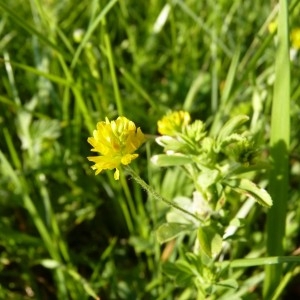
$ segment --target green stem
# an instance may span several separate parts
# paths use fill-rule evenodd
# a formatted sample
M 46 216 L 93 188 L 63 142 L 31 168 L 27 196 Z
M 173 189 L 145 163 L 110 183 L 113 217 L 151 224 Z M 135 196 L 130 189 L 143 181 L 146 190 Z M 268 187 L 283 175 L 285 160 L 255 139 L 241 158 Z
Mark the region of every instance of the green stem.
M 150 186 L 141 178 L 135 173 L 131 167 L 127 166 L 125 168 L 126 170 L 133 179 L 143 188 L 152 196 L 156 199 L 164 202 L 168 205 L 192 217 L 199 221 L 201 221 L 197 216 L 179 206 L 173 202 L 168 200 L 160 195 Z
M 52 207 L 50 196 L 46 187 L 42 182 L 40 178 L 46 175 L 42 174 L 44 173 L 40 173 L 36 175 L 36 180 L 35 182 L 40 192 L 42 202 L 43 201 L 45 213 L 45 218 L 46 218 L 45 222 L 49 228 L 51 228 L 52 233 L 54 237 L 51 237 L 52 243 L 53 245 L 58 245 L 54 247 L 57 249 L 55 250 L 59 253 L 60 251 L 62 257 L 66 263 L 70 263 L 70 259 L 68 250 L 60 230 L 58 222 Z M 54 239 L 55 243 L 53 243 Z
M 135 206 L 128 187 L 127 182 L 126 182 L 124 177 L 123 174 L 121 174 L 120 179 L 123 190 L 124 191 L 127 202 L 127 204 L 126 205 L 125 201 L 121 201 L 121 207 L 127 224 L 129 232 L 132 234 L 134 233 L 134 228 L 131 215 L 132 216 L 136 216 L 137 214 Z

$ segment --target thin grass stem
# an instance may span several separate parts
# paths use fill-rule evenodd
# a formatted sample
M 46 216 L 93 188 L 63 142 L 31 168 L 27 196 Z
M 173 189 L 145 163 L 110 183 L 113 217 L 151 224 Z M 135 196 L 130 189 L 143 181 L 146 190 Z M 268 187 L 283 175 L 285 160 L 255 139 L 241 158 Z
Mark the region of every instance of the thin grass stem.
M 179 206 L 175 203 L 169 200 L 168 200 L 160 195 L 139 176 L 137 175 L 131 167 L 127 166 L 126 167 L 125 169 L 133 179 L 143 188 L 152 196 L 157 200 L 162 201 L 172 208 L 179 210 L 185 214 L 186 214 L 192 217 L 198 221 L 201 221 L 197 216 Z

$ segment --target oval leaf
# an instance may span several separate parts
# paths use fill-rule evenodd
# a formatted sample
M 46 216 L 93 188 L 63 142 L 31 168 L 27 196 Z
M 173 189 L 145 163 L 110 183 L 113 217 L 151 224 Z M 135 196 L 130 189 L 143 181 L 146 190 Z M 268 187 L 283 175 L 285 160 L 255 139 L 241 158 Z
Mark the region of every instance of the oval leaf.
M 151 158 L 152 163 L 160 167 L 172 166 L 176 166 L 192 163 L 192 159 L 189 157 L 184 155 L 178 154 L 159 154 L 161 155 L 156 155 Z
M 46 268 L 49 269 L 54 269 L 60 267 L 61 265 L 58 261 L 50 259 L 44 259 L 40 261 L 40 264 Z
M 218 254 L 221 250 L 222 246 L 222 237 L 210 226 L 203 226 L 198 229 L 198 238 L 201 249 L 207 256 L 211 258 Z
M 177 223 L 164 223 L 158 228 L 156 232 L 158 240 L 161 243 L 163 243 L 173 239 L 177 236 L 184 231 L 191 230 L 192 228 L 190 225 Z
M 238 289 L 239 286 L 237 281 L 234 279 L 225 279 L 227 280 L 218 281 L 220 282 L 216 283 L 216 285 L 228 288 L 237 289 Z
M 263 206 L 270 207 L 271 207 L 273 203 L 271 197 L 265 189 L 259 187 L 249 180 L 247 179 L 236 179 L 232 180 L 228 180 L 224 183 L 226 184 L 235 190 L 239 192 L 243 192 L 254 198 L 257 202 Z

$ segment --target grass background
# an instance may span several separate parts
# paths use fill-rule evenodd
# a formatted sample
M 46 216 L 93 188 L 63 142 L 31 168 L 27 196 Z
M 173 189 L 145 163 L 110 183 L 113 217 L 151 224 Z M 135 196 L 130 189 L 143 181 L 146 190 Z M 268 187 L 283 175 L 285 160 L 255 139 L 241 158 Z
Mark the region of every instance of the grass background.
M 264 156 L 268 156 L 273 88 L 275 78 L 276 37 L 268 32 L 268 23 L 277 16 L 278 2 L 244 1 L 129 1 L 69 1 L 15 0 L 8 3 L 0 1 L 1 18 L 0 23 L 1 80 L 0 89 L 0 204 L 0 299 L 89 299 L 97 295 L 103 299 L 186 299 L 193 297 L 193 289 L 176 286 L 162 271 L 163 261 L 174 261 L 193 246 L 190 238 L 180 239 L 166 245 L 159 245 L 155 236 L 155 228 L 165 220 L 166 207 L 148 198 L 144 191 L 131 180 L 114 181 L 111 171 L 95 177 L 86 158 L 90 153 L 90 147 L 86 142 L 98 121 L 123 115 L 132 120 L 147 134 L 156 134 L 156 121 L 169 109 L 186 109 L 194 117 L 205 121 L 212 134 L 218 132 L 228 117 L 242 113 L 252 117 L 249 126 Z M 291 63 L 290 99 L 281 99 L 291 104 L 291 119 L 288 192 L 284 254 L 288 255 L 296 251 L 299 244 L 299 184 L 300 174 L 299 153 L 300 119 L 299 96 L 299 55 Z M 159 170 L 151 165 L 149 158 L 161 150 L 150 140 L 141 150 L 141 159 L 133 163 L 133 168 L 162 195 L 169 199 L 179 195 L 191 195 L 192 189 L 178 169 Z M 261 257 L 265 252 L 266 235 L 265 230 L 267 210 L 255 205 L 249 214 L 244 228 L 240 233 L 240 240 L 233 245 L 229 258 Z M 244 299 L 260 298 L 264 273 L 262 267 L 238 270 L 233 275 L 241 283 L 240 296 Z M 282 272 L 288 275 L 282 289 L 287 298 L 293 295 L 299 269 L 296 265 L 287 265 Z M 288 19 L 291 29 L 299 26 L 297 1 L 290 1 Z M 255 173 L 255 180 L 267 186 L 268 175 Z M 233 214 L 238 211 L 240 203 L 232 203 Z

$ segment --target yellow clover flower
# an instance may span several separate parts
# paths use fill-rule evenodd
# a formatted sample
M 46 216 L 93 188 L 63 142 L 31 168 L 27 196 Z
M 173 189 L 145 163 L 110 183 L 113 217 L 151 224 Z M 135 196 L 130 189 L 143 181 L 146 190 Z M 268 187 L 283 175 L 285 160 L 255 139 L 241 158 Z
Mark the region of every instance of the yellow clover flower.
M 166 135 L 173 136 L 177 134 L 178 132 L 182 132 L 183 128 L 187 126 L 190 122 L 191 118 L 189 113 L 185 111 L 177 111 L 170 113 L 165 116 L 160 120 L 159 120 L 157 124 L 158 126 L 158 132 L 162 135 Z
M 91 151 L 99 152 L 102 155 L 89 157 L 88 160 L 95 163 L 91 168 L 96 171 L 95 175 L 99 174 L 102 170 L 109 169 L 116 169 L 114 176 L 115 181 L 119 179 L 119 169 L 120 164 L 127 165 L 139 155 L 133 153 L 144 143 L 146 139 L 140 128 L 136 128 L 136 125 L 131 121 L 124 117 L 119 117 L 114 121 L 109 121 L 107 117 L 104 123 L 104 121 L 97 123 L 97 129 L 93 131 L 93 137 L 89 137 L 87 141 L 94 147 Z

